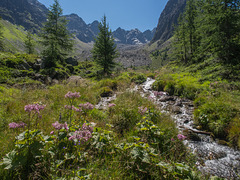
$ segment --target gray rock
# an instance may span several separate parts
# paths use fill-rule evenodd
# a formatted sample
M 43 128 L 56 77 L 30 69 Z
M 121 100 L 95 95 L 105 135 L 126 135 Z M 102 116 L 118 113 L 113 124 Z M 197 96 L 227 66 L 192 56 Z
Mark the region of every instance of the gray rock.
M 82 77 L 80 76 L 71 76 L 67 79 L 67 83 L 73 83 L 77 85 L 80 84 L 80 83 L 82 79 Z
M 180 107 L 176 106 L 173 106 L 171 110 L 172 113 L 177 114 L 181 114 L 182 113 Z
M 52 78 L 48 76 L 47 76 L 44 83 L 48 85 L 50 85 L 52 82 Z

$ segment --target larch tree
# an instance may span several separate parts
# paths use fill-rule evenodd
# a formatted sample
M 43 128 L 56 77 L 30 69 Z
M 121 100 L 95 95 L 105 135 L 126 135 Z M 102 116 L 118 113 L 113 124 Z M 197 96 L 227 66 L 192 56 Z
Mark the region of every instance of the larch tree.
M 26 37 L 25 42 L 24 40 L 25 46 L 25 48 L 28 54 L 33 54 L 34 52 L 34 48 L 35 44 L 34 46 L 34 41 L 32 33 L 29 31 L 28 30 Z
M 109 27 L 106 21 L 106 17 L 105 14 L 101 22 L 99 24 L 99 31 L 100 31 L 95 40 L 94 47 L 93 45 L 92 53 L 94 61 L 99 65 L 102 71 L 102 74 L 106 75 L 104 74 L 110 75 L 113 69 L 116 65 L 116 64 L 114 61 L 114 60 L 118 55 L 112 34 L 111 30 L 109 30 Z
M 57 63 L 57 62 L 62 63 L 63 63 L 66 56 L 73 48 L 73 43 L 72 36 L 67 29 L 66 24 L 67 26 L 67 20 L 62 15 L 62 10 L 58 1 L 59 0 L 54 0 L 54 4 L 50 7 L 47 17 L 47 21 L 41 31 L 42 43 L 45 48 L 42 53 L 44 60 L 45 67 L 48 68 L 55 67 Z

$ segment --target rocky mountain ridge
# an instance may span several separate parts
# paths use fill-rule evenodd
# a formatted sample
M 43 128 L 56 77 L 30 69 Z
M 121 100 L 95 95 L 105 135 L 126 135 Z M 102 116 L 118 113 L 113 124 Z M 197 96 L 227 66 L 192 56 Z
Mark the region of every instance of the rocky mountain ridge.
M 27 30 L 32 30 L 34 33 L 38 32 L 44 22 L 46 21 L 48 9 L 42 4 L 37 0 L 1 0 L 0 7 L 0 15 L 3 19 L 8 21 L 14 24 L 23 26 Z M 65 15 L 65 16 L 69 22 L 67 26 L 69 31 L 72 33 L 74 33 L 79 40 L 86 43 L 92 42 L 98 33 L 99 32 L 98 27 L 99 22 L 94 20 L 91 24 L 86 24 L 83 19 L 76 14 Z M 112 33 L 115 38 L 117 43 L 134 45 L 145 44 L 151 40 L 156 30 L 141 32 L 136 29 L 128 31 L 119 28 Z M 119 35 L 119 29 L 121 29 L 121 33 Z
M 67 26 L 70 31 L 70 32 L 75 34 L 77 38 L 86 43 L 92 42 L 99 32 L 98 27 L 99 23 L 98 21 L 94 21 L 90 24 L 86 24 L 83 19 L 76 14 L 65 15 L 66 18 L 69 22 Z M 147 30 L 143 32 L 142 32 L 137 29 L 133 29 L 129 31 L 123 29 L 119 27 L 118 29 L 112 32 L 114 38 L 116 43 L 134 45 L 138 45 L 147 43 L 151 41 L 155 32 L 155 29 L 151 30 L 153 31 Z

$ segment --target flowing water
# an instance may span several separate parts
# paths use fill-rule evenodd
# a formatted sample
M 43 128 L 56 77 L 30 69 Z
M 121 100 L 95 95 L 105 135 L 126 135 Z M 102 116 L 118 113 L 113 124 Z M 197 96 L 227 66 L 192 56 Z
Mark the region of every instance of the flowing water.
M 161 108 L 162 112 L 169 113 L 176 123 L 180 133 L 188 132 L 188 136 L 187 140 L 184 140 L 185 145 L 187 145 L 197 157 L 198 161 L 196 164 L 199 170 L 204 173 L 224 178 L 231 179 L 240 179 L 240 152 L 233 149 L 229 147 L 221 145 L 214 141 L 208 132 L 200 131 L 194 127 L 193 118 L 193 113 L 194 109 L 193 102 L 187 99 L 180 98 L 175 96 L 170 96 L 165 92 L 159 92 L 157 93 L 152 90 L 151 87 L 155 80 L 148 78 L 146 82 L 143 85 L 134 87 L 134 91 L 140 91 L 142 96 L 150 99 L 153 101 Z
M 155 80 L 148 78 L 146 82 L 142 86 L 137 86 L 130 91 L 137 91 L 141 93 L 142 97 L 149 98 L 160 107 L 163 113 L 169 113 L 176 123 L 178 129 L 180 133 L 187 133 L 188 138 L 184 142 L 186 146 L 188 146 L 197 157 L 198 160 L 196 164 L 199 170 L 205 174 L 208 174 L 228 179 L 240 179 L 240 152 L 233 149 L 229 147 L 218 144 L 210 135 L 210 133 L 206 132 L 200 131 L 194 127 L 193 118 L 193 113 L 194 109 L 193 102 L 187 99 L 181 98 L 174 96 L 170 96 L 165 92 L 159 92 L 157 93 L 152 90 L 151 87 Z M 101 100 L 96 106 L 97 109 L 106 109 L 111 101 L 116 100 L 116 94 L 111 97 L 105 97 L 101 98 Z

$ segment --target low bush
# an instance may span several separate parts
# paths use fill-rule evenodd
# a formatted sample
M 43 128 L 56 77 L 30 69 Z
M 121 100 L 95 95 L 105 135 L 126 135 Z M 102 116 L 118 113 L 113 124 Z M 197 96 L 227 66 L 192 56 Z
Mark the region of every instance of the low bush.
M 136 74 L 131 77 L 131 82 L 133 82 L 137 84 L 141 84 L 145 82 L 147 79 L 147 78 L 144 74 L 138 73 L 140 74 Z

